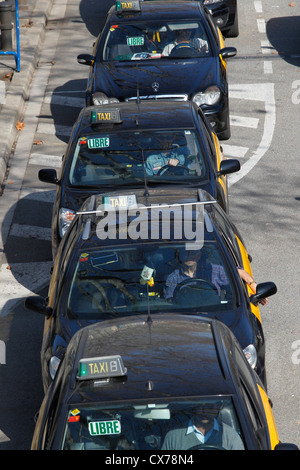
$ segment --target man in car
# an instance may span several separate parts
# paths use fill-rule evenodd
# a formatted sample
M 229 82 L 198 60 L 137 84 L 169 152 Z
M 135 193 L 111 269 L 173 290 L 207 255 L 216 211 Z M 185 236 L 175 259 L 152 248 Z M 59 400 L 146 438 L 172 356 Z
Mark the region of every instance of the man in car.
M 182 450 L 199 449 L 203 448 L 221 450 L 244 450 L 244 446 L 242 440 L 236 430 L 232 427 L 222 422 L 222 420 L 217 420 L 220 410 L 220 404 L 216 403 L 205 403 L 197 407 L 192 417 L 187 418 L 187 422 L 183 425 L 167 432 L 162 446 L 162 450 Z

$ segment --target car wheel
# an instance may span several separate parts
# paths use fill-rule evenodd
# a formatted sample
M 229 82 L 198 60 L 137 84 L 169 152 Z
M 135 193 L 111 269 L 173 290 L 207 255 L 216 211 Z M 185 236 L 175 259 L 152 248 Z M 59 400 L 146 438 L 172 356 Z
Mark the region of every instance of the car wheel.
M 238 15 L 238 10 L 236 7 L 236 11 L 235 13 L 233 25 L 231 27 L 226 33 L 226 37 L 238 37 L 239 33 Z
M 219 140 L 226 140 L 230 139 L 231 135 L 230 120 L 229 113 L 228 111 L 228 116 L 227 116 L 225 129 L 217 134 Z

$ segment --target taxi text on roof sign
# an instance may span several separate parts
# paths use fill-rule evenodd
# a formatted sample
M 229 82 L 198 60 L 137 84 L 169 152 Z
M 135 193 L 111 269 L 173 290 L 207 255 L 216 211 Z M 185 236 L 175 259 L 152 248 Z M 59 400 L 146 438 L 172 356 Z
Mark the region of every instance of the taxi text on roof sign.
M 84 358 L 79 361 L 79 368 L 78 372 L 77 379 L 82 380 L 91 380 L 103 378 L 116 377 L 123 376 L 127 373 L 127 369 L 124 367 L 122 359 L 120 355 L 111 356 L 90 358 Z
M 91 111 L 91 124 L 104 123 L 110 122 L 113 123 L 118 123 L 122 122 L 121 118 L 120 117 L 120 113 L 119 109 L 105 110 L 97 109 Z
M 116 196 L 103 196 L 103 205 L 105 210 L 128 209 L 132 209 L 137 208 L 137 202 L 136 195 L 132 194 L 128 195 Z
M 116 1 L 116 11 L 120 12 L 125 11 L 140 11 L 140 1 L 138 0 L 133 0 L 125 2 L 123 1 Z

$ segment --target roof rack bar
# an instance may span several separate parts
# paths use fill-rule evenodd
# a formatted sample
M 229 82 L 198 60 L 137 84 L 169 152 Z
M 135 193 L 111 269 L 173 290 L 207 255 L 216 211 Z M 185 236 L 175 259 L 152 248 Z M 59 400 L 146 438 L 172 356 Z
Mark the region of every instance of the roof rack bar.
M 188 206 L 201 205 L 216 204 L 217 202 L 216 200 L 213 200 L 209 201 L 205 201 L 186 203 L 166 204 L 156 205 L 136 207 L 137 210 L 144 210 L 157 209 L 168 208 L 177 207 Z M 107 211 L 102 209 L 96 210 L 98 209 L 94 210 L 78 211 L 75 213 L 78 215 L 89 215 L 106 212 Z M 117 209 L 120 210 L 127 210 L 127 208 L 123 209 Z

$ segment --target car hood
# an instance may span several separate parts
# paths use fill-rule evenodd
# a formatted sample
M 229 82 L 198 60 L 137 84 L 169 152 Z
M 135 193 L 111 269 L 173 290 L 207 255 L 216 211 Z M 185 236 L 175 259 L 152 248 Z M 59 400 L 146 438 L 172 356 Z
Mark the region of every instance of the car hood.
M 131 62 L 105 63 L 96 63 L 95 68 L 95 82 L 93 88 L 96 91 L 102 91 L 109 97 L 116 97 L 121 101 L 129 97 L 137 96 L 137 89 L 140 96 L 158 94 L 156 95 L 169 94 L 193 94 L 199 91 L 203 91 L 209 86 L 219 84 L 217 60 L 213 56 L 212 58 L 201 58 L 201 60 L 173 60 L 167 59 L 160 62 L 155 59 L 155 63 L 150 60 L 143 62 L 139 61 L 134 64 Z M 154 90 L 158 85 L 158 90 Z
M 239 342 L 242 348 L 244 348 L 252 343 L 256 346 L 255 333 L 249 319 L 248 314 L 243 307 L 240 307 L 235 310 L 224 312 L 212 312 L 207 313 L 203 312 L 198 314 L 194 312 L 179 312 L 183 314 L 200 316 L 206 318 L 210 318 L 218 320 L 226 325 L 233 333 Z M 102 318 L 96 319 L 71 319 L 64 316 L 60 316 L 60 336 L 66 346 L 70 341 L 73 335 L 82 328 L 89 325 L 89 324 L 101 322 L 108 319 L 113 318 L 108 314 Z M 153 317 L 157 314 L 153 313 Z M 132 315 L 136 315 L 134 312 Z

